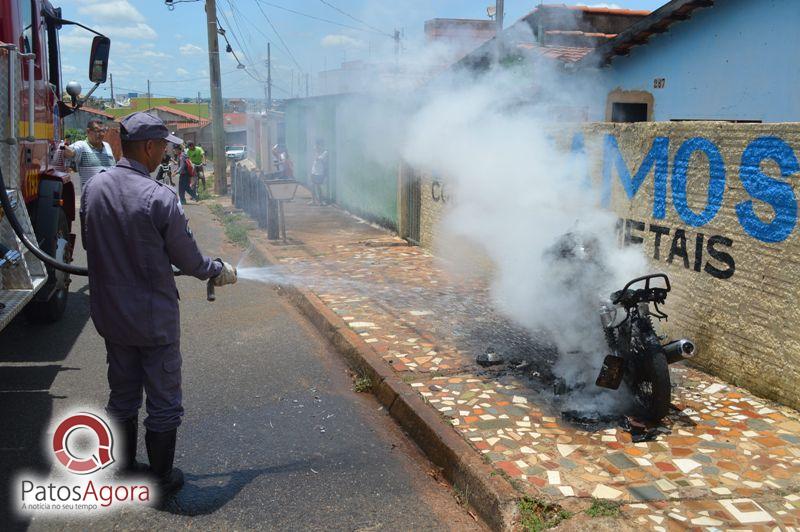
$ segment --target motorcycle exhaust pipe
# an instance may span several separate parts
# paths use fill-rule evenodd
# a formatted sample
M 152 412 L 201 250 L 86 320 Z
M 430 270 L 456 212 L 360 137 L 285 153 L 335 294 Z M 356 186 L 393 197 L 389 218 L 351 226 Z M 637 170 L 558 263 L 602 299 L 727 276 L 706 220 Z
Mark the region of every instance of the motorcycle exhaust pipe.
M 695 344 L 689 340 L 685 339 L 681 339 L 669 343 L 663 347 L 667 360 L 668 364 L 670 364 L 694 357 L 696 354 Z

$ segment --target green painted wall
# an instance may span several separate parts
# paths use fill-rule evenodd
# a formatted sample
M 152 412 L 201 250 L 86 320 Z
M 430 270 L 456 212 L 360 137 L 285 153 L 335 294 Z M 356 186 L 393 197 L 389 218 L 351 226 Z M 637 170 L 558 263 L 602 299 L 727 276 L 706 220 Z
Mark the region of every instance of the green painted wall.
M 394 158 L 386 158 L 386 151 L 375 138 L 376 126 L 364 117 L 369 114 L 369 103 L 365 97 L 349 95 L 336 95 L 287 101 L 285 111 L 287 148 L 294 160 L 296 177 L 304 183 L 308 183 L 316 139 L 321 138 L 330 152 L 330 165 L 329 194 L 338 205 L 364 218 L 395 230 L 398 224 L 397 191 L 397 175 L 398 161 Z

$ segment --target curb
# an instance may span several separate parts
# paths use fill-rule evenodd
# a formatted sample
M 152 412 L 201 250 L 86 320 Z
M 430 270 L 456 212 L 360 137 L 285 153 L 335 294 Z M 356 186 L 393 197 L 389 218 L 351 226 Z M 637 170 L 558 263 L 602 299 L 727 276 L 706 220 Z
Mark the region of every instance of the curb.
M 518 493 L 509 482 L 495 471 L 448 425 L 443 422 L 435 411 L 394 372 L 373 350 L 312 292 L 306 288 L 291 286 L 280 286 L 277 291 L 289 299 L 333 345 L 351 367 L 369 377 L 373 384 L 372 392 L 395 420 L 425 453 L 432 462 L 441 468 L 448 481 L 462 491 L 469 504 L 493 530 L 512 530 L 516 521 Z M 268 263 L 277 265 L 281 262 L 263 242 L 251 238 L 253 249 Z

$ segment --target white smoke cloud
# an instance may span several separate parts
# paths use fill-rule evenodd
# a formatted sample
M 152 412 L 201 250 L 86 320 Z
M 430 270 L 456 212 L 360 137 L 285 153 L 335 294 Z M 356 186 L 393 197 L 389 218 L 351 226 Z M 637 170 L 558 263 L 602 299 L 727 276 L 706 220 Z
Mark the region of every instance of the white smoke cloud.
M 559 139 L 565 132 L 580 126 L 563 123 L 564 110 L 584 109 L 591 81 L 565 75 L 552 60 L 529 57 L 515 67 L 498 67 L 478 78 L 471 73 L 447 74 L 412 120 L 403 154 L 406 161 L 446 182 L 450 192 L 450 206 L 441 224 L 438 252 L 458 265 L 475 259 L 477 249 L 491 261 L 493 302 L 506 316 L 538 337 L 544 330 L 561 354 L 554 372 L 572 384 L 594 382 L 607 350 L 598 312 L 600 300 L 646 270 L 646 263 L 639 249 L 619 249 L 615 231 L 616 215 L 599 207 L 597 191 L 586 181 L 588 161 L 570 151 L 570 137 Z M 596 258 L 602 266 L 547 259 L 548 250 L 566 233 L 582 234 L 597 245 Z M 603 392 L 591 386 L 592 401 Z M 613 402 L 617 396 L 605 394 Z

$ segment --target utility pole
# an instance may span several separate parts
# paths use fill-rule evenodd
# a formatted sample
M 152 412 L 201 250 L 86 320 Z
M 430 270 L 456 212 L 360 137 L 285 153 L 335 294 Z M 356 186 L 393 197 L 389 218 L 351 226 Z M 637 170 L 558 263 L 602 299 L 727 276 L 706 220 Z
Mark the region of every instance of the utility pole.
M 273 104 L 272 99 L 272 88 L 271 65 L 271 43 L 267 42 L 268 48 L 268 60 L 267 58 L 268 63 L 267 68 L 268 66 L 267 91 L 267 109 L 271 110 Z
M 114 90 L 113 81 L 113 74 L 109 73 L 110 86 L 111 96 L 111 107 L 113 108 L 115 104 Z
M 147 83 L 147 90 L 148 106 L 148 110 L 152 108 L 151 101 L 151 88 L 150 81 L 148 78 Z
M 396 65 L 399 65 L 400 43 L 400 31 L 396 29 L 394 31 L 393 39 L 395 42 L 395 55 Z
M 198 109 L 197 114 L 198 117 L 201 117 L 201 111 L 200 113 L 201 105 L 201 95 L 200 91 L 198 91 L 197 96 L 197 105 Z
M 212 125 L 215 185 L 215 193 L 223 195 L 227 193 L 227 184 L 225 146 L 221 84 L 221 79 L 216 10 L 216 0 L 206 0 L 205 5 L 207 20 L 207 28 L 209 61 Z
M 503 29 L 504 13 L 504 0 L 496 0 L 496 18 L 495 16 L 496 24 L 496 35 L 499 36 Z

